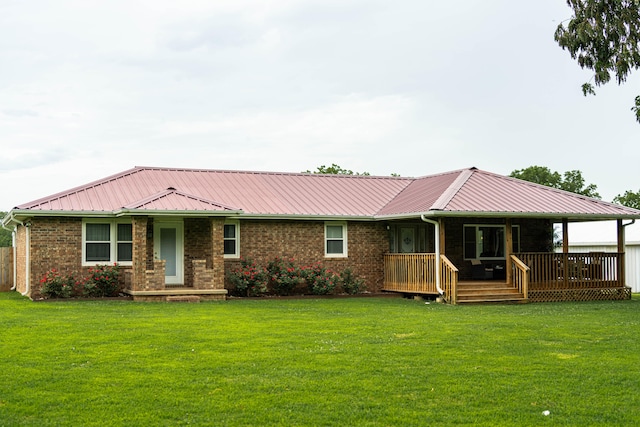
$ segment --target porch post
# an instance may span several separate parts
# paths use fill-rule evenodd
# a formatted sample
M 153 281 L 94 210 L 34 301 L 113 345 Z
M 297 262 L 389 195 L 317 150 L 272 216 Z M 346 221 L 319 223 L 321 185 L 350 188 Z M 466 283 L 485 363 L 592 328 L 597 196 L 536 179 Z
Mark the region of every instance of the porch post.
M 506 275 L 505 277 L 508 284 L 512 284 L 512 262 L 511 258 L 513 247 L 512 222 L 511 218 L 507 218 L 506 221 L 505 234 L 505 256 L 506 258 L 505 263 Z
M 225 274 L 224 259 L 224 218 L 211 218 L 211 236 L 212 258 L 213 280 L 213 289 L 224 289 L 224 278 Z
M 442 218 L 438 218 L 437 220 L 439 224 L 439 236 L 435 236 L 440 240 L 440 251 L 441 255 L 446 253 L 445 242 L 445 226 L 444 222 Z
M 625 228 L 623 224 L 621 219 L 617 219 L 617 246 L 618 258 L 617 267 L 618 283 L 622 286 L 626 286 L 625 255 Z
M 569 243 L 568 222 L 568 218 L 563 218 L 562 222 L 563 238 L 563 266 L 564 270 L 563 274 L 564 288 L 566 289 L 568 286 L 568 261 Z
M 134 216 L 132 219 L 133 240 L 132 245 L 132 267 L 131 290 L 143 290 L 145 286 L 147 263 L 146 257 L 147 253 L 147 228 L 148 218 L 143 216 Z

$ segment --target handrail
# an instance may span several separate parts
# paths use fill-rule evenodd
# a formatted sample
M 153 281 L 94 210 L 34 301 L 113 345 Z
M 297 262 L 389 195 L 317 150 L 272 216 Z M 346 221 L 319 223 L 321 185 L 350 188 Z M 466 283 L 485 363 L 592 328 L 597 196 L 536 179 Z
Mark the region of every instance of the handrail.
M 455 266 L 445 255 L 441 254 L 441 266 L 442 270 L 441 279 L 441 287 L 444 292 L 444 297 L 445 301 L 451 304 L 456 304 L 457 300 L 457 287 L 459 270 Z
M 420 254 L 384 254 L 384 281 L 383 290 L 411 293 L 420 293 L 437 294 L 435 279 L 435 254 L 429 253 L 422 253 Z
M 528 292 L 530 273 L 530 268 L 522 261 L 515 255 L 511 255 L 512 264 L 513 272 L 513 282 L 517 289 L 523 296 L 525 300 L 528 299 Z
M 576 253 L 520 253 L 514 254 L 532 269 L 529 274 L 529 291 L 542 291 L 562 289 L 573 289 L 623 287 L 624 281 L 618 273 L 619 263 L 623 261 L 624 254 L 612 252 L 598 252 Z

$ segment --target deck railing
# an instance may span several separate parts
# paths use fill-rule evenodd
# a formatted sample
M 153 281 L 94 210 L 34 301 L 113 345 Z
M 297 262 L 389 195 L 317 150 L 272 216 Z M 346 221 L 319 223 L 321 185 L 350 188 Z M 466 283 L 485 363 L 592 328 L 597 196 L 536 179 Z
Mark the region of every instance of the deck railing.
M 513 284 L 524 297 L 526 301 L 528 298 L 528 292 L 530 276 L 530 268 L 522 261 L 515 255 L 511 255 L 512 265 L 512 278 Z
M 445 255 L 441 255 L 441 288 L 444 292 L 444 297 L 445 301 L 452 304 L 456 304 L 457 298 L 458 270 Z
M 619 259 L 624 254 L 614 253 L 595 252 L 591 253 L 520 253 L 515 255 L 530 268 L 529 290 L 545 290 L 620 287 L 624 285 L 618 279 L 618 267 Z
M 417 254 L 384 254 L 384 280 L 383 289 L 389 291 L 423 294 L 439 294 L 436 284 L 436 258 L 434 253 L 421 253 Z M 457 292 L 458 270 L 445 256 L 441 255 L 440 289 L 444 292 L 445 301 L 455 304 Z
M 438 294 L 435 284 L 435 254 L 431 253 L 425 253 L 421 254 L 384 254 L 384 280 L 383 289 L 385 290 L 412 293 Z

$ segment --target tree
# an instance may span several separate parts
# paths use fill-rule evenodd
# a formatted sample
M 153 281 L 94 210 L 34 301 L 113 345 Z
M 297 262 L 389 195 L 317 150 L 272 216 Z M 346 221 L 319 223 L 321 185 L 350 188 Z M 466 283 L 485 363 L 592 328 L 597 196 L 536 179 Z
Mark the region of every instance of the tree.
M 1 227 L 0 228 L 0 247 L 8 247 L 12 246 L 12 236 L 11 232 Z M 6 212 L 0 212 L 0 219 L 4 218 L 6 216 Z
M 573 15 L 565 28 L 564 22 L 557 27 L 554 38 L 561 48 L 568 51 L 572 58 L 577 60 L 578 64 L 583 68 L 593 70 L 594 74 L 592 78 L 596 86 L 600 86 L 609 82 L 613 72 L 619 85 L 626 81 L 627 77 L 633 69 L 640 69 L 640 0 L 567 0 L 568 5 L 573 11 Z M 635 103 L 631 110 L 635 112 L 636 119 L 640 124 L 640 96 L 636 96 Z M 595 94 L 594 86 L 589 82 L 582 84 L 583 95 Z
M 360 175 L 367 176 L 371 175 L 367 172 L 360 173 L 345 169 L 334 163 L 328 167 L 324 165 L 318 167 L 316 171 L 312 171 L 308 170 L 302 173 L 325 174 L 329 174 L 352 175 Z
M 637 209 L 640 209 L 640 190 L 637 192 L 633 192 L 628 190 L 622 195 L 617 195 L 613 200 L 613 202 L 629 207 Z
M 531 166 L 524 169 L 512 171 L 509 176 L 520 179 L 551 187 L 594 198 L 600 199 L 601 198 L 597 191 L 597 186 L 593 184 L 585 185 L 585 181 L 580 170 L 575 170 L 567 171 L 562 175 L 546 167 L 538 166 Z

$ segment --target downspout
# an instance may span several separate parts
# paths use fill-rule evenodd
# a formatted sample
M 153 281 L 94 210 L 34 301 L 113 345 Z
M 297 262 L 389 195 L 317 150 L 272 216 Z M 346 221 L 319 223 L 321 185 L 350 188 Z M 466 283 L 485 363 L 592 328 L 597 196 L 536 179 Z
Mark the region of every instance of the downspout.
M 440 226 L 439 222 L 427 218 L 421 213 L 421 221 L 428 223 L 433 224 L 435 228 L 435 245 L 436 267 L 435 272 L 436 288 L 440 295 L 443 295 L 444 293 L 440 286 L 441 281 L 440 278 L 441 274 L 440 259 Z
M 15 291 L 17 287 L 17 246 L 16 242 L 17 236 L 17 226 L 14 226 L 14 230 L 12 232 L 12 241 L 13 263 L 13 285 L 10 290 Z
M 26 288 L 24 293 L 21 294 L 24 296 L 29 296 L 30 290 L 30 228 L 31 224 L 27 221 L 24 225 L 26 229 L 26 234 L 25 241 L 26 239 L 25 248 L 25 275 L 26 273 L 25 282 Z

